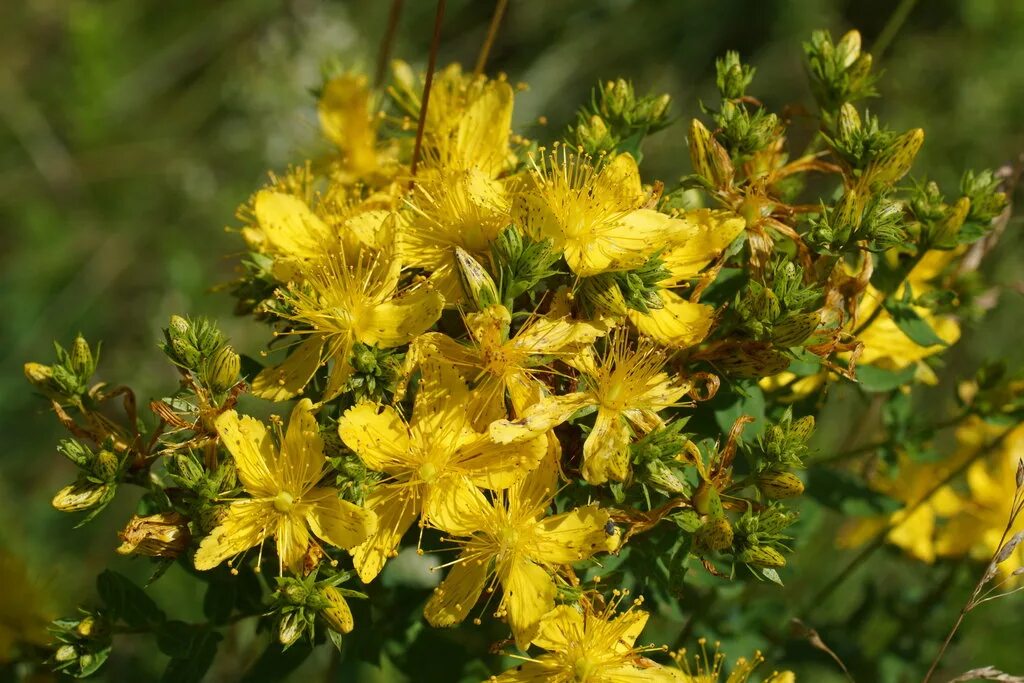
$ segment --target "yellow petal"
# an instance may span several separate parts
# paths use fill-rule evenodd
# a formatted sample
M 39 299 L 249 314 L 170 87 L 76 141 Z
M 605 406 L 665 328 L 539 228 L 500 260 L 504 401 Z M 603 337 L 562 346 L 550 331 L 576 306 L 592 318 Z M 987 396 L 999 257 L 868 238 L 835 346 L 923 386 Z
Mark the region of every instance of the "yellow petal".
M 653 683 L 689 683 L 693 680 L 701 680 L 687 678 L 681 670 L 664 666 L 646 658 L 639 658 L 636 663 L 624 663 L 602 669 L 602 680 L 608 683 L 645 683 L 649 681 Z
M 279 485 L 275 480 L 277 462 L 273 443 L 264 425 L 250 416 L 239 417 L 236 411 L 230 410 L 218 415 L 215 425 L 222 442 L 234 460 L 239 478 L 246 490 L 255 495 L 276 495 Z
M 337 547 L 351 549 L 366 540 L 377 528 L 377 514 L 346 500 L 339 498 L 336 489 L 316 488 L 301 498 L 305 504 L 307 502 L 311 505 L 306 514 L 306 519 L 315 536 Z
M 329 606 L 322 611 L 322 615 L 331 627 L 341 633 L 346 634 L 351 632 L 354 627 L 354 621 L 352 613 L 347 601 L 343 595 L 334 587 L 330 587 L 322 592 L 322 596 L 328 601 Z
M 443 479 L 433 487 L 425 504 L 424 517 L 432 525 L 450 534 L 458 536 L 469 536 L 490 524 L 494 511 L 490 504 L 477 487 L 464 476 L 451 476 Z
M 607 333 L 607 329 L 602 326 L 597 326 L 587 322 L 580 322 L 567 318 L 558 319 L 536 318 L 532 323 L 528 323 L 516 335 L 512 341 L 515 348 L 527 353 L 541 355 L 557 353 L 569 346 L 588 344 Z
M 550 506 L 551 501 L 558 489 L 558 466 L 560 450 L 550 448 L 552 439 L 557 445 L 557 437 L 550 433 L 544 438 L 546 450 L 545 456 L 529 474 L 511 487 L 508 493 L 508 508 L 511 514 L 518 518 L 529 519 L 542 515 Z
M 378 487 L 367 499 L 366 506 L 377 515 L 377 528 L 364 542 L 352 550 L 353 563 L 360 578 L 365 584 L 372 581 L 381 571 L 387 559 L 393 555 L 402 537 L 420 514 L 420 501 L 417 492 L 406 487 L 395 487 L 384 485 Z
M 305 519 L 289 515 L 277 515 L 278 524 L 275 534 L 275 541 L 279 558 L 281 571 L 286 568 L 295 573 L 301 573 L 306 553 L 310 540 L 310 534 Z
M 607 536 L 605 526 L 609 520 L 608 512 L 595 505 L 589 505 L 543 519 L 537 526 L 537 538 L 533 547 L 535 560 L 556 564 L 571 564 L 590 557 L 606 548 Z
M 507 612 L 507 620 L 515 638 L 518 647 L 525 651 L 531 641 L 537 634 L 539 625 L 543 617 L 554 608 L 554 600 L 557 590 L 552 578 L 544 568 L 530 561 L 515 556 L 498 569 L 503 591 L 502 605 Z
M 466 426 L 468 416 L 466 411 L 470 395 L 469 391 L 457 370 L 449 364 L 436 358 L 425 359 L 421 366 L 421 377 L 414 404 L 412 421 L 410 425 L 414 443 L 429 444 L 442 440 L 446 443 L 445 447 L 451 451 L 455 449 Z
M 631 649 L 633 645 L 643 630 L 650 616 L 647 612 L 636 609 L 632 609 L 619 615 L 610 622 L 609 637 L 615 644 L 615 649 L 620 652 L 625 652 Z
M 282 447 L 280 463 L 285 487 L 294 490 L 304 490 L 319 481 L 327 464 L 324 452 L 324 443 L 320 433 L 320 428 L 313 413 L 313 403 L 308 399 L 302 399 L 293 407 Z
M 338 433 L 345 445 L 357 454 L 367 467 L 373 470 L 384 472 L 392 471 L 394 467 L 408 461 L 410 446 L 408 429 L 405 423 L 395 410 L 389 406 L 382 406 L 368 402 L 362 402 L 346 411 L 338 423 Z
M 490 573 L 489 564 L 486 558 L 460 556 L 459 561 L 451 567 L 447 576 L 435 590 L 424 608 L 424 613 L 428 623 L 436 627 L 449 627 L 463 621 L 478 600 Z
M 673 292 L 663 289 L 660 294 L 664 306 L 659 309 L 651 309 L 647 314 L 630 309 L 628 317 L 641 333 L 651 337 L 663 345 L 675 348 L 686 348 L 701 342 L 708 333 L 714 318 L 714 308 L 707 305 L 689 302 Z
M 272 190 L 262 190 L 256 194 L 254 202 L 254 214 L 267 241 L 274 251 L 290 258 L 310 260 L 319 258 L 331 244 L 331 232 L 327 225 L 313 213 L 306 202 L 296 196 Z
M 370 109 L 370 93 L 364 75 L 344 74 L 331 79 L 326 83 L 318 103 L 318 115 L 324 135 L 346 153 L 349 165 L 359 173 L 368 172 L 374 165 L 376 131 Z
M 629 472 L 629 445 L 631 438 L 630 430 L 618 412 L 599 408 L 593 429 L 586 439 L 583 450 L 584 460 L 582 473 L 587 482 L 594 485 L 604 484 L 609 480 L 624 481 Z
M 637 208 L 649 198 L 643 190 L 637 162 L 631 154 L 623 152 L 604 163 L 595 177 L 594 188 L 594 194 L 600 196 L 605 194 L 625 197 L 632 204 L 631 208 Z
M 580 392 L 546 397 L 528 408 L 522 416 L 515 420 L 500 420 L 490 424 L 489 431 L 492 438 L 498 443 L 515 443 L 527 440 L 545 432 L 564 422 L 576 411 L 595 402 L 591 394 Z
M 535 438 L 511 444 L 498 444 L 485 434 L 462 446 L 453 456 L 452 465 L 462 471 L 478 486 L 490 489 L 504 489 L 521 479 L 540 462 L 547 452 L 547 441 L 542 435 Z
M 247 499 L 233 502 L 228 507 L 222 520 L 201 542 L 194 558 L 195 568 L 200 571 L 211 569 L 225 561 L 261 543 L 269 534 L 273 533 L 277 515 L 272 506 L 255 500 Z
M 252 383 L 252 391 L 258 397 L 273 401 L 285 401 L 295 396 L 302 390 L 319 367 L 324 339 L 319 335 L 313 334 L 306 339 L 279 365 L 266 368 L 259 373 Z
M 676 228 L 678 220 L 650 209 L 637 209 L 621 217 L 616 221 L 597 227 L 586 236 L 566 241 L 565 258 L 573 272 L 581 276 L 591 276 L 609 270 L 620 270 L 638 267 L 657 251 L 662 240 Z
M 584 636 L 584 618 L 578 609 L 572 606 L 563 604 L 558 606 L 544 616 L 540 624 L 538 633 L 532 642 L 539 647 L 549 651 L 564 652 L 569 649 L 570 644 L 583 642 Z
M 493 683 L 547 683 L 560 680 L 558 675 L 565 674 L 564 665 L 553 655 L 542 655 L 506 671 L 494 678 L 490 679 Z
M 444 303 L 440 294 L 429 287 L 420 287 L 392 300 L 376 305 L 365 318 L 360 320 L 356 330 L 357 337 L 363 344 L 376 344 L 384 348 L 390 348 L 407 343 L 430 328 L 440 316 Z
M 479 169 L 491 177 L 495 177 L 503 171 L 508 159 L 513 103 L 513 90 L 507 82 L 492 82 L 482 95 L 471 104 L 458 124 L 457 132 L 449 163 L 460 169 Z
M 695 276 L 709 263 L 720 255 L 723 250 L 745 229 L 745 219 L 731 212 L 722 210 L 698 209 L 686 213 L 681 220 L 685 225 L 679 227 L 665 251 L 661 254 L 661 258 L 672 274 L 671 282 L 675 283 Z

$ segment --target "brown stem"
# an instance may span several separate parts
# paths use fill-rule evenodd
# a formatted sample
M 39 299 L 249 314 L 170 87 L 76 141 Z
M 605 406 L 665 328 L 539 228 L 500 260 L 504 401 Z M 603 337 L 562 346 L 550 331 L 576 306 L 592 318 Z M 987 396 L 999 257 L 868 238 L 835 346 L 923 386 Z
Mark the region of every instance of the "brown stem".
M 382 84 L 385 76 L 397 28 L 403 5 L 403 0 L 393 0 L 390 8 L 387 27 L 379 47 L 375 77 L 375 86 L 379 88 Z
M 474 69 L 474 75 L 479 76 L 483 74 L 490 50 L 491 50 L 507 6 L 508 0 L 497 0 L 497 2 L 494 13 L 492 17 L 486 38 L 480 50 Z
M 428 59 L 428 63 L 420 109 L 414 150 L 411 165 L 411 175 L 415 178 L 420 157 L 429 99 L 439 46 L 443 19 L 447 0 L 438 0 L 432 40 Z

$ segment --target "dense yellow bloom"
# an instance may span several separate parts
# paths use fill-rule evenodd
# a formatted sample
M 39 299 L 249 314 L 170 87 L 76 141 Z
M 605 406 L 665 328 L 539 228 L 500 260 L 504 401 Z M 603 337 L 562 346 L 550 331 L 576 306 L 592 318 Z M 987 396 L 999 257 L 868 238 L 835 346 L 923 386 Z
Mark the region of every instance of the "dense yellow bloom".
M 744 218 L 727 211 L 701 209 L 687 212 L 679 218 L 679 223 L 667 237 L 669 241 L 660 256 L 671 275 L 660 283 L 663 307 L 644 313 L 632 310 L 627 315 L 640 332 L 669 347 L 682 348 L 691 346 L 703 340 L 710 330 L 714 315 L 713 307 L 688 301 L 672 290 L 686 280 L 694 277 L 729 245 L 745 228 Z
M 534 438 L 522 444 L 502 445 L 494 443 L 486 433 L 477 432 L 469 422 L 470 392 L 456 370 L 435 360 L 426 360 L 421 367 L 422 372 L 411 420 L 407 423 L 391 406 L 362 403 L 348 410 L 339 422 L 339 434 L 346 445 L 355 452 L 370 469 L 385 473 L 386 479 L 368 496 L 367 505 L 378 514 L 380 521 L 376 532 L 353 552 L 356 570 L 364 582 L 369 582 L 380 572 L 387 558 L 393 554 L 404 534 L 421 513 L 430 522 L 435 514 L 436 500 L 467 477 L 474 485 L 491 489 L 507 488 L 536 466 L 547 451 L 546 439 Z
M 525 649 L 534 636 L 541 618 L 554 607 L 557 584 L 554 577 L 560 566 L 583 560 L 600 551 L 612 549 L 618 536 L 606 534 L 605 527 L 609 520 L 608 512 L 590 505 L 552 516 L 546 516 L 557 490 L 557 465 L 553 458 L 545 458 L 539 466 L 522 480 L 489 500 L 468 480 L 457 481 L 440 496 L 432 520 L 435 525 L 456 537 L 451 539 L 462 546 L 462 551 L 443 582 L 435 590 L 425 609 L 426 619 L 434 626 L 447 627 L 464 620 L 490 582 L 495 579 L 502 585 L 502 598 L 496 612 L 505 616 L 520 648 Z
M 668 375 L 663 369 L 665 359 L 662 351 L 647 340 L 640 340 L 635 347 L 631 346 L 627 334 L 621 328 L 609 338 L 607 350 L 600 360 L 594 360 L 592 355 L 582 354 L 576 362 L 582 368 L 581 389 L 568 394 L 544 397 L 530 407 L 517 419 L 495 421 L 490 428 L 491 435 L 500 443 L 511 443 L 543 433 L 564 422 L 580 409 L 593 406 L 597 409 L 596 421 L 584 444 L 582 474 L 590 484 L 599 485 L 611 480 L 624 481 L 629 473 L 629 445 L 632 438 L 631 426 L 643 434 L 664 424 L 657 412 L 677 403 L 691 388 L 688 382 Z
M 645 207 L 651 198 L 643 191 L 635 159 L 624 153 L 596 165 L 588 158 L 571 153 L 564 148 L 535 160 L 528 184 L 514 197 L 512 209 L 513 222 L 536 240 L 551 240 L 554 248 L 563 252 L 569 266 L 576 275 L 588 276 L 611 270 L 625 270 L 639 266 L 686 227 L 685 222 Z
M 453 64 L 434 75 L 425 124 L 422 151 L 425 171 L 428 175 L 434 168 L 459 172 L 475 169 L 489 178 L 496 178 L 512 167 L 516 160 L 510 149 L 511 127 L 514 94 L 510 85 L 503 79 L 492 79 L 463 72 L 460 65 Z M 411 117 L 419 117 L 422 85 L 405 62 L 397 62 L 395 66 L 395 83 L 390 93 Z
M 342 392 L 352 371 L 350 359 L 355 342 L 389 348 L 405 344 L 431 327 L 441 314 L 443 298 L 429 286 L 415 287 L 399 294 L 400 263 L 384 253 L 367 261 L 362 259 L 350 266 L 343 255 L 301 265 L 302 281 L 291 285 L 283 298 L 291 310 L 288 317 L 303 328 L 304 339 L 281 364 L 264 369 L 253 381 L 253 392 L 264 398 L 279 401 L 292 397 L 301 391 L 322 364 L 333 361 L 323 400 L 328 402 Z
M 750 661 L 743 656 L 737 659 L 724 682 L 721 681 L 727 657 L 718 650 L 719 643 L 715 643 L 715 649 L 709 659 L 705 638 L 701 638 L 699 642 L 700 650 L 691 660 L 686 649 L 681 650 L 671 655 L 684 672 L 682 679 L 686 683 L 747 683 L 754 672 L 764 660 L 758 651 Z M 764 679 L 764 683 L 795 683 L 796 679 L 792 672 L 774 672 Z
M 278 432 L 276 445 L 263 424 L 248 416 L 239 417 L 233 410 L 221 414 L 216 421 L 216 429 L 224 445 L 234 459 L 239 479 L 250 497 L 231 501 L 218 524 L 201 543 L 195 555 L 195 567 L 200 570 L 210 569 L 273 537 L 277 546 L 280 570 L 301 571 L 308 546 L 319 539 L 332 545 L 348 549 L 362 542 L 376 529 L 376 514 L 339 498 L 335 488 L 318 486 L 327 468 L 323 442 L 309 399 L 303 399 L 294 408 L 285 433 Z
M 532 643 L 548 652 L 525 660 L 523 664 L 489 680 L 498 683 L 636 683 L 640 681 L 658 683 L 678 683 L 686 680 L 679 670 L 663 666 L 645 657 L 644 653 L 661 648 L 633 647 L 647 622 L 648 614 L 642 610 L 631 608 L 619 614 L 615 614 L 616 600 L 608 608 L 598 611 L 588 605 L 577 607 L 560 605 L 545 616 Z
M 503 306 L 495 305 L 479 313 L 466 315 L 466 326 L 470 333 L 470 344 L 464 344 L 440 333 L 427 333 L 416 339 L 409 356 L 436 355 L 455 365 L 472 384 L 477 399 L 471 408 L 471 419 L 480 428 L 506 416 L 506 395 L 510 400 L 515 414 L 519 415 L 536 400 L 544 386 L 538 377 L 554 359 L 573 355 L 605 333 L 604 327 L 567 318 L 531 317 L 510 338 L 509 333 L 511 314 Z
M 379 181 L 389 179 L 397 170 L 397 159 L 392 145 L 378 151 L 377 121 L 371 106 L 371 94 L 366 77 L 360 74 L 345 74 L 329 79 L 324 86 L 316 108 L 323 133 L 337 147 L 341 154 L 340 166 L 335 175 L 341 182 L 353 182 L 360 180 Z
M 937 554 L 945 556 L 969 556 L 976 560 L 987 562 L 1000 547 L 1017 490 L 1016 475 L 1018 463 L 1024 456 L 1024 426 L 1015 426 L 1004 439 L 1000 448 L 990 455 L 971 464 L 966 472 L 967 494 L 962 496 L 962 505 L 958 514 L 952 517 L 940 531 L 936 544 Z M 964 427 L 957 433 L 962 448 L 970 453 L 982 448 L 1007 427 L 987 426 L 979 422 Z M 1018 550 L 999 566 L 1000 573 L 1005 575 L 1024 564 L 1024 546 L 1018 546 Z M 1006 535 L 1006 540 L 1015 532 L 1024 530 L 1024 515 Z
M 403 260 L 408 266 L 421 268 L 431 273 L 431 280 L 444 296 L 449 306 L 462 302 L 464 295 L 459 281 L 455 259 L 455 248 L 460 247 L 477 259 L 486 262 L 492 242 L 509 223 L 510 200 L 505 181 L 491 179 L 485 172 L 477 168 L 461 171 L 444 171 L 418 182 L 412 196 L 408 201 L 411 211 L 401 235 Z

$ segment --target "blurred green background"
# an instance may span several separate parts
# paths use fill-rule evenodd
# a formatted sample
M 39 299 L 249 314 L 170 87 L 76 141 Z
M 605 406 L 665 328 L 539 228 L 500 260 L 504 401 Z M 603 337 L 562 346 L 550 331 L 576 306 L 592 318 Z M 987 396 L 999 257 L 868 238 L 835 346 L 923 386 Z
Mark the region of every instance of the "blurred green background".
M 58 614 L 90 598 L 95 574 L 108 564 L 139 577 L 146 568 L 114 555 L 115 533 L 132 506 L 121 500 L 89 526 L 72 534 L 74 520 L 49 508 L 50 496 L 73 476 L 71 467 L 54 453 L 60 427 L 23 380 L 22 363 L 51 360 L 50 339 L 69 342 L 77 331 L 103 343 L 102 379 L 134 386 L 143 402 L 174 390 L 176 376 L 155 345 L 171 313 L 216 316 L 242 352 L 254 353 L 266 339 L 258 325 L 231 317 L 231 298 L 210 288 L 230 279 L 241 240 L 228 231 L 235 210 L 272 170 L 304 157 L 318 145 L 311 89 L 319 85 L 321 64 L 333 58 L 371 70 L 390 4 L 382 0 L 340 2 L 249 0 L 155 2 L 148 0 L 18 0 L 5 4 L 0 30 L 0 430 L 0 544 L 28 564 Z M 925 2 L 798 0 L 512 0 L 488 68 L 530 85 L 517 99 L 516 120 L 523 131 L 543 136 L 535 121 L 545 114 L 551 134 L 560 132 L 598 79 L 630 77 L 640 90 L 669 91 L 682 121 L 698 112 L 698 101 L 714 99 L 714 58 L 733 48 L 759 69 L 752 91 L 773 108 L 809 103 L 799 47 L 814 28 L 861 29 L 869 49 L 886 26 L 891 38 L 881 59 L 883 99 L 868 105 L 896 130 L 922 125 L 928 136 L 918 164 L 953 194 L 962 169 L 1011 164 L 1024 146 L 1024 4 L 1018 0 L 929 0 Z M 966 595 L 971 568 L 927 570 L 885 550 L 872 573 L 856 577 L 814 625 L 862 680 L 913 681 L 914 658 L 931 651 Z M 1019 368 L 1024 348 L 1018 341 L 1022 244 L 1016 221 L 983 270 L 1005 288 L 998 305 L 984 321 L 971 323 L 949 360 L 949 378 L 966 377 L 984 358 L 1001 357 Z M 990 664 L 1024 674 L 1020 642 L 1020 604 L 1009 599 L 972 616 L 946 662 L 951 673 Z M 774 665 L 796 668 L 807 681 L 841 680 L 826 656 L 783 636 L 786 624 L 776 624 L 774 639 L 725 637 L 731 657 L 760 646 Z M 473 64 L 494 4 L 480 0 L 451 0 L 445 21 L 440 61 Z M 802 562 L 787 570 L 784 602 L 797 602 L 841 564 L 821 533 Z M 645 174 L 671 181 L 688 170 L 683 122 L 653 138 L 646 150 Z M 434 3 L 407 0 L 393 54 L 419 65 L 424 63 Z M 127 642 L 105 674 L 112 681 L 132 671 L 146 681 L 163 661 L 141 642 Z M 177 618 L 200 618 L 189 585 L 173 574 L 154 588 L 159 601 L 181 603 Z M 860 405 L 854 396 L 837 391 L 829 411 L 834 425 Z M 228 667 L 244 665 L 251 651 L 231 652 L 209 680 L 235 680 Z M 915 604 L 949 574 L 944 597 Z M 893 594 L 922 608 L 894 615 Z M 723 592 L 714 609 L 745 609 Z M 703 606 L 680 604 L 682 614 L 711 611 Z M 902 25 L 892 17 L 899 6 L 910 11 Z M 686 632 L 701 635 L 699 619 Z M 843 628 L 855 616 L 859 630 Z

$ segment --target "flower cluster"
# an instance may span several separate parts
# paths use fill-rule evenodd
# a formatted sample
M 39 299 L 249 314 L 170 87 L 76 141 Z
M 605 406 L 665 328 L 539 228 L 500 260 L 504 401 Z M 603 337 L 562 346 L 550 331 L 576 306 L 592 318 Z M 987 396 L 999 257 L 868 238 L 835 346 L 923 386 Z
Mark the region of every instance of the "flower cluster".
M 446 552 L 445 573 L 422 610 L 428 623 L 439 628 L 492 616 L 526 659 L 493 681 L 715 680 L 721 661 L 687 674 L 658 655 L 664 649 L 634 646 L 649 616 L 637 603 L 620 612 L 621 591 L 603 588 L 626 572 L 666 601 L 680 590 L 687 567 L 697 563 L 719 580 L 753 578 L 778 582 L 787 559 L 814 423 L 814 398 L 836 379 L 879 392 L 935 378 L 931 359 L 960 335 L 955 314 L 966 246 L 983 235 L 1006 201 L 991 174 L 970 175 L 957 198 L 947 202 L 933 184 L 899 187 L 923 141 L 923 131 L 891 132 L 855 104 L 875 92 L 871 63 L 853 32 L 837 43 L 818 33 L 806 47 L 821 133 L 803 154 L 788 151 L 786 121 L 746 93 L 754 74 L 733 52 L 717 64 L 721 101 L 688 127 L 692 173 L 676 188 L 641 174 L 641 145 L 670 122 L 668 96 L 641 96 L 624 80 L 603 83 L 564 134 L 538 142 L 512 129 L 516 87 L 451 65 L 435 74 L 427 99 L 422 78 L 399 62 L 385 91 L 375 91 L 359 73 L 331 73 L 318 91 L 317 111 L 325 142 L 322 154 L 271 177 L 237 212 L 247 254 L 232 288 L 239 310 L 274 329 L 265 360 L 240 356 L 209 321 L 173 318 L 163 348 L 180 372 L 180 391 L 150 405 L 158 424 L 147 434 L 129 389 L 89 384 L 96 356 L 81 338 L 51 366 L 28 364 L 25 372 L 73 434 L 60 448 L 81 472 L 53 501 L 57 509 L 97 514 L 126 482 L 147 489 L 139 510 L 122 533 L 121 551 L 246 584 L 268 574 L 278 581 L 271 603 L 261 603 L 286 647 L 325 628 L 334 643 L 359 626 L 346 599 L 367 597 L 345 583 L 356 576 L 369 592 L 402 548 Z M 243 415 L 246 393 L 291 411 L 287 421 Z M 253 613 L 252 600 L 226 604 L 226 615 Z M 112 419 L 102 405 L 122 398 L 125 419 Z M 982 472 L 971 474 L 972 487 L 986 485 Z M 113 607 L 101 619 L 125 618 Z

